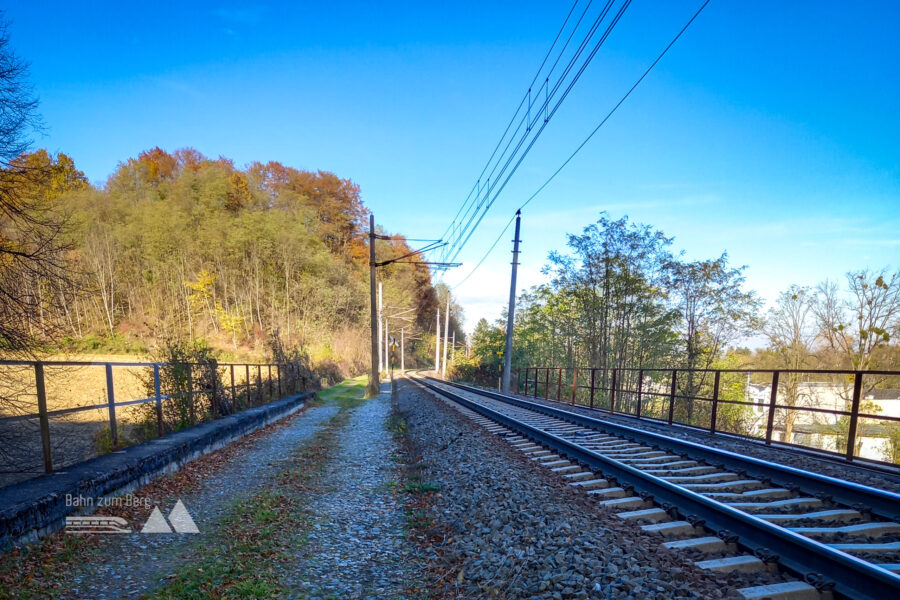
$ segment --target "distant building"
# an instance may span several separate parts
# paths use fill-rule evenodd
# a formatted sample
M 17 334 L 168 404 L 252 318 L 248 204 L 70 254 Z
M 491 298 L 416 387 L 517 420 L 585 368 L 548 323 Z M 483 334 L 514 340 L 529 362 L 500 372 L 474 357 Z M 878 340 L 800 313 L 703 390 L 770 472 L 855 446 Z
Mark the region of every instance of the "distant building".
M 850 413 L 853 387 L 851 383 L 797 381 L 794 402 L 795 410 L 789 411 L 785 409 L 776 410 L 773 432 L 773 440 L 796 444 L 831 451 L 844 452 L 850 416 L 817 411 L 821 410 Z M 876 418 L 859 418 L 856 443 L 856 456 L 877 460 L 890 460 L 892 453 L 892 442 L 889 436 L 890 422 Z M 900 417 L 900 389 L 873 389 L 865 393 L 860 403 L 860 413 L 879 416 Z M 759 417 L 754 423 L 754 435 L 764 436 L 772 385 L 750 383 L 747 387 L 748 400 L 754 404 L 751 410 Z M 790 404 L 786 382 L 782 379 L 777 400 L 778 405 Z M 793 413 L 793 423 L 788 423 L 788 412 Z M 785 439 L 789 428 L 789 439 Z M 893 426 L 900 428 L 900 422 Z

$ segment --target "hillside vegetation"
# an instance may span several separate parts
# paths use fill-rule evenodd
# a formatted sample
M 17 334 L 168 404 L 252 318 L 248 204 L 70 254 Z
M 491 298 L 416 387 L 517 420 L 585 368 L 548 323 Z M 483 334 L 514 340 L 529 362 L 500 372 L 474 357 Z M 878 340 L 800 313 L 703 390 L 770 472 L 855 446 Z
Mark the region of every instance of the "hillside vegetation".
M 278 336 L 283 346 L 307 352 L 316 368 L 348 375 L 365 370 L 369 356 L 368 211 L 361 201 L 359 186 L 330 172 L 305 172 L 275 162 L 253 163 L 242 169 L 226 158 L 210 159 L 189 148 L 171 153 L 155 148 L 121 163 L 101 187 L 92 186 L 66 154 L 51 155 L 42 150 L 19 156 L 4 173 L 29 174 L 16 180 L 17 191 L 36 226 L 6 229 L 0 242 L 34 252 L 44 237 L 55 240 L 40 264 L 53 266 L 52 273 L 18 268 L 13 259 L 0 272 L 9 291 L 31 303 L 21 316 L 28 335 L 41 341 L 46 349 L 88 351 L 153 349 L 164 340 L 204 341 L 225 357 L 263 355 L 268 339 Z M 420 264 L 397 264 L 378 269 L 387 308 L 411 309 L 412 322 L 404 322 L 408 335 L 428 331 L 407 346 L 407 365 L 430 356 L 435 309 L 447 289 L 434 290 L 427 267 Z M 402 235 L 375 242 L 378 261 L 411 252 Z M 59 234 L 42 236 L 42 227 L 59 229 Z

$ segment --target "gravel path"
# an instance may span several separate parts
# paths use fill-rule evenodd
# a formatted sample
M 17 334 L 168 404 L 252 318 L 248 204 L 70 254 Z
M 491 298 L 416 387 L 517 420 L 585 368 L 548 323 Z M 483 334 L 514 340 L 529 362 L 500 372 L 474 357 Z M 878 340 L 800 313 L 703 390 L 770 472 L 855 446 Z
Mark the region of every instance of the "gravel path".
M 404 382 L 397 402 L 409 428 L 409 441 L 426 467 L 425 476 L 442 487 L 429 511 L 443 534 L 431 532 L 430 538 L 439 540 L 425 551 L 433 556 L 432 567 L 446 597 L 479 598 L 542 598 L 560 600 L 570 598 L 625 599 L 631 600 L 684 598 L 709 599 L 738 597 L 734 588 L 746 586 L 746 581 L 731 581 L 728 576 L 712 576 L 693 567 L 684 557 L 660 547 L 660 540 L 598 508 L 584 496 L 473 423 L 433 397 Z
M 310 508 L 316 519 L 308 535 L 309 545 L 294 567 L 288 582 L 298 598 L 325 599 L 370 599 L 408 598 L 407 590 L 414 586 L 418 570 L 416 565 L 421 559 L 405 540 L 404 513 L 401 497 L 390 490 L 397 477 L 397 464 L 392 459 L 398 450 L 391 434 L 386 428 L 386 420 L 391 410 L 389 394 L 383 393 L 355 409 L 339 437 L 340 449 L 326 468 L 324 483 L 328 492 L 313 499 Z
M 65 597 L 103 599 L 139 597 L 156 587 L 189 558 L 194 547 L 204 544 L 204 539 L 213 534 L 219 521 L 235 501 L 245 498 L 279 472 L 281 463 L 289 451 L 311 437 L 321 425 L 338 412 L 337 405 L 312 406 L 294 418 L 285 426 L 253 442 L 246 452 L 213 473 L 198 492 L 185 495 L 181 498 L 199 529 L 199 534 L 153 534 L 107 535 L 97 556 L 81 567 Z M 175 497 L 162 500 L 156 499 L 164 516 L 168 514 L 176 502 Z

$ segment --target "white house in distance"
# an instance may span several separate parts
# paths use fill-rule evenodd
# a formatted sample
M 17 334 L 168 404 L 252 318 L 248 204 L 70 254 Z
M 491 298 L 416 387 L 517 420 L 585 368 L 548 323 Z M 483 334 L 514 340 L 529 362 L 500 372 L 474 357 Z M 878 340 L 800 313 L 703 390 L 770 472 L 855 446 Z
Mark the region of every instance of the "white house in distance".
M 796 385 L 796 397 L 790 439 L 785 439 L 786 431 L 787 410 L 777 410 L 773 432 L 773 440 L 797 444 L 824 450 L 843 452 L 849 423 L 849 416 L 809 411 L 808 408 L 850 412 L 852 400 L 852 383 L 800 381 Z M 876 460 L 892 462 L 893 454 L 892 442 L 888 435 L 890 427 L 884 420 L 860 418 L 858 425 L 856 443 L 856 456 Z M 860 413 L 900 418 L 900 389 L 866 389 L 864 393 L 860 403 Z M 756 416 L 753 435 L 764 436 L 772 385 L 751 383 L 746 387 L 748 400 L 754 404 L 752 410 Z M 786 382 L 781 379 L 777 401 L 778 406 L 788 404 Z M 900 428 L 900 421 L 893 426 Z

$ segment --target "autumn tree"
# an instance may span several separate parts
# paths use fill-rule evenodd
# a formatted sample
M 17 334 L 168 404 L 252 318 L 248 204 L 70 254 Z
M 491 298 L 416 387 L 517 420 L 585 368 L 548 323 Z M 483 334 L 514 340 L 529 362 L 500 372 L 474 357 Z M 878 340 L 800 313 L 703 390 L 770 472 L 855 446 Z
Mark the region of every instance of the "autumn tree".
M 779 358 L 779 367 L 791 370 L 799 370 L 813 367 L 815 362 L 813 345 L 815 338 L 813 307 L 815 299 L 814 293 L 807 287 L 792 285 L 789 289 L 779 294 L 773 307 L 768 312 L 763 329 L 769 343 L 769 349 Z M 784 373 L 779 382 L 780 403 L 793 407 L 811 399 L 801 393 L 800 383 L 804 379 L 801 373 Z M 786 410 L 783 419 L 784 436 L 783 441 L 791 443 L 796 415 L 795 410 Z
M 568 253 L 552 252 L 545 270 L 552 278 L 549 284 L 537 287 L 522 295 L 517 313 L 515 346 L 526 350 L 532 364 L 575 365 L 597 367 L 598 386 L 608 387 L 612 368 L 655 366 L 667 363 L 674 347 L 673 329 L 677 314 L 668 306 L 667 271 L 673 259 L 668 249 L 672 240 L 649 226 L 632 223 L 626 217 L 614 221 L 604 214 L 597 222 L 586 227 L 580 235 L 569 235 Z
M 38 101 L 28 82 L 28 65 L 11 49 L 7 23 L 0 21 L 0 350 L 11 352 L 29 349 L 38 341 L 51 335 L 59 322 L 54 317 L 63 294 L 73 289 L 72 281 L 66 262 L 67 243 L 64 234 L 66 215 L 54 201 L 62 194 L 85 185 L 83 174 L 75 170 L 71 159 L 62 154 L 54 158 L 44 151 L 31 154 L 25 154 L 31 143 L 31 133 L 42 125 L 37 112 Z
M 900 272 L 890 273 L 885 269 L 878 271 L 866 269 L 846 273 L 847 292 L 843 296 L 836 282 L 826 281 L 818 286 L 813 307 L 818 326 L 819 335 L 833 355 L 836 366 L 858 370 L 868 370 L 878 366 L 880 353 L 900 332 Z
M 729 343 L 758 328 L 757 314 L 759 302 L 755 294 L 744 290 L 744 267 L 733 268 L 728 265 L 727 253 L 716 259 L 682 263 L 677 261 L 672 264 L 671 286 L 672 304 L 679 315 L 679 364 L 689 369 L 678 383 L 681 394 L 690 398 L 698 396 L 701 389 L 709 383 L 709 376 L 703 370 L 711 367 Z M 687 422 L 702 421 L 702 416 L 694 414 L 696 403 L 688 398 L 683 405 Z

